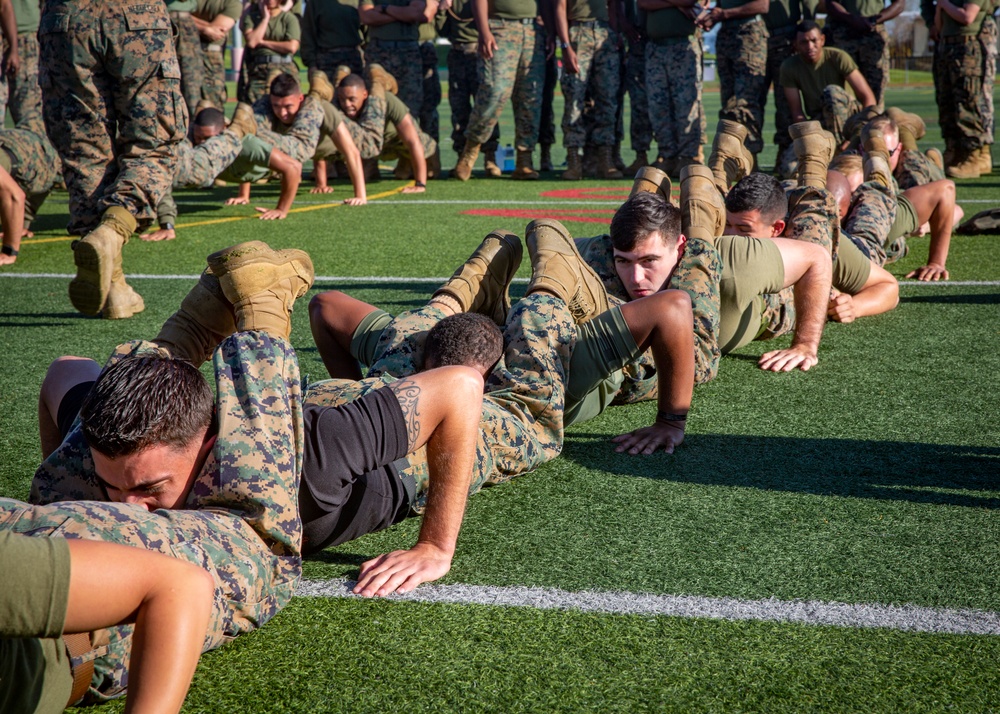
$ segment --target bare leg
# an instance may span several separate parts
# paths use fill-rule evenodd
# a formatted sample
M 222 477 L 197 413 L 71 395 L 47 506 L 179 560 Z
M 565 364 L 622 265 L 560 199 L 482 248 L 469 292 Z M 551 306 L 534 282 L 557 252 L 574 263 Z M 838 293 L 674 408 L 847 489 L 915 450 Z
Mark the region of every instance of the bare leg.
M 359 366 L 350 351 L 352 336 L 364 318 L 378 308 L 338 291 L 329 291 L 318 294 L 311 299 L 309 306 L 310 324 L 314 339 L 324 364 L 332 378 L 361 379 L 362 375 Z
M 38 413 L 39 417 L 38 422 L 43 460 L 58 447 L 62 440 L 57 423 L 59 406 L 66 394 L 74 387 L 82 383 L 96 380 L 102 367 L 92 359 L 70 356 L 64 356 L 53 361 L 48 369 L 40 390 Z
M 955 218 L 956 204 L 956 189 L 953 181 L 945 179 L 907 189 L 903 194 L 913 205 L 917 215 L 918 223 L 928 222 L 931 234 L 928 259 L 924 266 L 910 273 L 906 277 L 926 281 L 948 279 L 948 272 L 945 267 Z

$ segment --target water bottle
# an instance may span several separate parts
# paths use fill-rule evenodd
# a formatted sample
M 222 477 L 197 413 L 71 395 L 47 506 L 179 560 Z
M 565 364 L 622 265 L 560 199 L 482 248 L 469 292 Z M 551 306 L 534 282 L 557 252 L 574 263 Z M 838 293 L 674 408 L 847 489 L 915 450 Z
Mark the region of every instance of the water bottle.
M 502 172 L 507 173 L 514 171 L 515 167 L 515 152 L 510 144 L 507 144 L 503 151 L 503 160 L 500 164 Z

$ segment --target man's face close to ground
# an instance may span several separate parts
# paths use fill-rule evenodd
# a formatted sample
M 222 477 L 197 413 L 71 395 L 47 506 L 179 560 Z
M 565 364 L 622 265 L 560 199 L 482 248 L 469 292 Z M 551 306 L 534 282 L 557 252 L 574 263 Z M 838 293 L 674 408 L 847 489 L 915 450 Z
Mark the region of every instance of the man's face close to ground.
M 276 118 L 285 126 L 291 125 L 294 120 L 304 101 L 305 97 L 301 92 L 297 92 L 286 97 L 278 97 L 273 94 L 269 95 L 272 111 Z
M 825 42 L 825 37 L 819 29 L 812 29 L 805 33 L 797 33 L 795 41 L 795 49 L 799 56 L 807 63 L 811 65 L 816 63 L 820 58 Z
M 341 110 L 348 118 L 355 119 L 363 108 L 365 102 L 368 97 L 368 93 L 365 88 L 357 86 L 346 87 L 341 85 L 337 90 L 336 95 L 339 106 Z
M 746 211 L 738 212 L 727 212 L 727 220 L 724 235 L 730 235 L 747 236 L 757 238 L 768 238 L 780 236 L 784 228 L 784 220 L 770 222 L 762 217 L 758 208 Z
M 631 251 L 620 251 L 614 248 L 614 256 L 616 272 L 624 285 L 631 300 L 649 296 L 661 290 L 669 279 L 677 264 L 681 248 L 685 240 L 682 235 L 677 241 L 666 241 L 660 232 L 655 231 L 635 243 Z
M 221 131 L 216 126 L 200 126 L 196 124 L 192 128 L 192 141 L 193 145 L 197 146 L 203 143 L 208 139 L 218 135 Z
M 152 446 L 136 453 L 112 459 L 91 448 L 95 470 L 111 501 L 139 505 L 149 510 L 182 508 L 193 483 L 215 441 L 213 436 L 206 438 L 195 438 L 188 445 L 181 447 L 165 444 Z

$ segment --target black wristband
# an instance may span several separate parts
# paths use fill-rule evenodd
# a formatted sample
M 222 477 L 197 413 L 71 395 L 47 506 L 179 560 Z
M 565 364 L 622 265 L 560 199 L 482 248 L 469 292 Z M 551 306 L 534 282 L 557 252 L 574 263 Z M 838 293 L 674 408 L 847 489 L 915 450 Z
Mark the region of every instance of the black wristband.
M 160 228 L 163 230 L 174 230 L 174 224 L 169 222 L 165 222 L 160 224 Z
M 687 414 L 679 414 L 666 412 L 660 409 L 657 413 L 657 420 L 662 421 L 677 421 L 686 422 Z
M 426 184 L 425 182 L 415 181 L 415 187 L 422 188 L 426 188 Z
M 0 254 L 16 257 L 19 255 L 19 251 L 8 245 L 3 245 L 0 249 Z

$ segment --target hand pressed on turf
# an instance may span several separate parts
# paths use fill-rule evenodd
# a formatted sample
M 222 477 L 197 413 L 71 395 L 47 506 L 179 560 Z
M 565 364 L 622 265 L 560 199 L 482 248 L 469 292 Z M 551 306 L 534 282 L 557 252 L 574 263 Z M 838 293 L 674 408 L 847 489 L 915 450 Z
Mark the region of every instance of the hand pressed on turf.
M 403 593 L 408 592 L 421 583 L 439 579 L 449 572 L 453 555 L 432 544 L 426 543 L 419 543 L 409 550 L 394 551 L 363 563 L 361 567 L 357 584 L 352 592 L 366 597 L 385 596 L 396 592 Z
M 684 422 L 662 422 L 658 421 L 652 425 L 635 430 L 627 434 L 623 434 L 613 438 L 613 442 L 619 444 L 615 452 L 622 453 L 626 451 L 630 454 L 635 455 L 641 454 L 645 455 L 652 454 L 662 448 L 668 453 L 673 453 L 675 448 L 684 441 Z
M 773 351 L 763 354 L 758 363 L 760 368 L 768 371 L 781 372 L 788 372 L 797 368 L 803 371 L 807 371 L 818 363 L 818 358 L 815 349 L 804 345 L 793 346 L 787 349 Z

